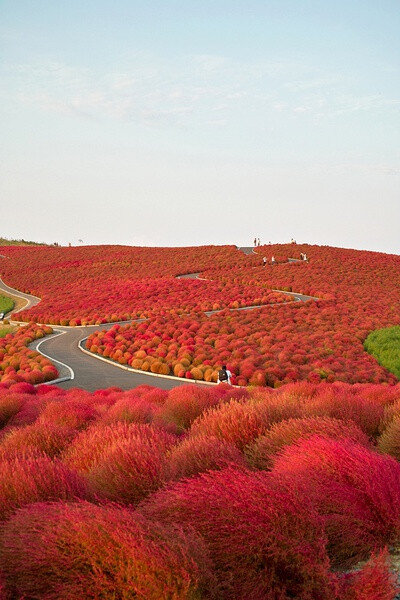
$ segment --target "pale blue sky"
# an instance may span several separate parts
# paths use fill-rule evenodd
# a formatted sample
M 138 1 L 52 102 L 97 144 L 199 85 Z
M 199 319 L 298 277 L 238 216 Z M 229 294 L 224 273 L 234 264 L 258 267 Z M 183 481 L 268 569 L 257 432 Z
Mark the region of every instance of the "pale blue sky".
M 140 1 L 116 0 L 0 0 L 0 186 L 2 213 L 0 235 L 51 242 L 116 243 L 138 245 L 250 244 L 255 235 L 263 242 L 285 242 L 294 237 L 297 241 L 400 253 L 400 5 L 398 0 L 367 1 L 265 0 Z

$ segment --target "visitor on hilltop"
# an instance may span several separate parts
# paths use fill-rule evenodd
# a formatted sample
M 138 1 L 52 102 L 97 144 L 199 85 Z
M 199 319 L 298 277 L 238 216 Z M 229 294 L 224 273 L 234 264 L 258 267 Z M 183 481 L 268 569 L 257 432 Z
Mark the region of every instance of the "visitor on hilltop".
M 232 374 L 229 370 L 228 371 L 226 366 L 224 365 L 218 373 L 218 382 L 216 383 L 226 383 L 230 385 L 231 385 L 231 380 Z
M 254 238 L 254 247 L 258 246 L 257 245 L 257 238 Z
M 276 261 L 274 256 L 272 256 L 271 260 L 271 264 L 274 265 L 276 264 Z
M 267 263 L 267 259 L 264 255 L 263 260 L 263 266 L 265 267 Z
M 307 256 L 304 252 L 303 256 L 303 260 L 306 261 L 307 261 Z
M 258 240 L 257 245 L 260 246 L 260 238 L 258 238 Z
M 300 253 L 300 259 L 303 260 L 304 260 L 304 256 L 306 256 L 302 253 Z

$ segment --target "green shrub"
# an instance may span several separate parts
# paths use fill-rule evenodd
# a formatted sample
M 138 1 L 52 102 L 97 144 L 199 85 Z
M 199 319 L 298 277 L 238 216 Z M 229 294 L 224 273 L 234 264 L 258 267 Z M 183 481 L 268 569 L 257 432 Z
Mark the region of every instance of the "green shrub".
M 14 302 L 11 298 L 4 296 L 0 296 L 0 313 L 4 313 L 5 314 L 12 310 L 14 307 Z
M 364 342 L 364 347 L 368 353 L 372 354 L 376 358 L 380 365 L 387 369 L 400 379 L 400 326 L 395 326 L 390 328 L 382 329 L 371 332 Z

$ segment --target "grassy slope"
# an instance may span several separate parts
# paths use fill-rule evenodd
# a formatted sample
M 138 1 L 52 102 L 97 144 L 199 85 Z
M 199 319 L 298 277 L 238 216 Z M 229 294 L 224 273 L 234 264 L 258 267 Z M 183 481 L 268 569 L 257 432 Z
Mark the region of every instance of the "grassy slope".
M 400 379 L 400 326 L 394 326 L 394 327 L 382 329 L 371 332 L 365 341 L 364 344 L 365 349 L 377 359 L 379 363 L 393 373 L 396 377 Z

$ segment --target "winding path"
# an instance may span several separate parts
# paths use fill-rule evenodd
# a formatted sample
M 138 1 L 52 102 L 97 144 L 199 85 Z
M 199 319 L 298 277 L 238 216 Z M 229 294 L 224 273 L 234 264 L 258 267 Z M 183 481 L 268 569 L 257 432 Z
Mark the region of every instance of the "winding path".
M 116 323 L 81 327 L 72 327 L 52 326 L 55 333 L 29 345 L 51 360 L 59 370 L 59 379 L 48 383 L 55 383 L 64 390 L 76 387 L 91 391 L 115 386 L 124 390 L 128 390 L 143 384 L 151 385 L 166 390 L 189 383 L 195 383 L 199 385 L 214 385 L 203 381 L 187 380 L 170 376 L 162 376 L 134 370 L 94 354 L 88 353 L 84 348 L 82 342 L 95 330 L 109 329 Z M 0 290 L 11 296 L 25 300 L 26 304 L 18 310 L 23 310 L 34 306 L 40 302 L 40 298 L 27 294 L 22 293 L 8 286 L 0 278 Z M 281 292 L 295 297 L 296 301 L 316 300 L 316 298 L 292 292 Z M 179 276 L 181 278 L 197 278 L 200 273 L 191 273 Z M 237 248 L 246 254 L 250 254 L 253 248 Z M 247 310 L 261 307 L 246 307 L 232 310 Z M 221 311 L 211 311 L 204 314 L 210 315 Z

